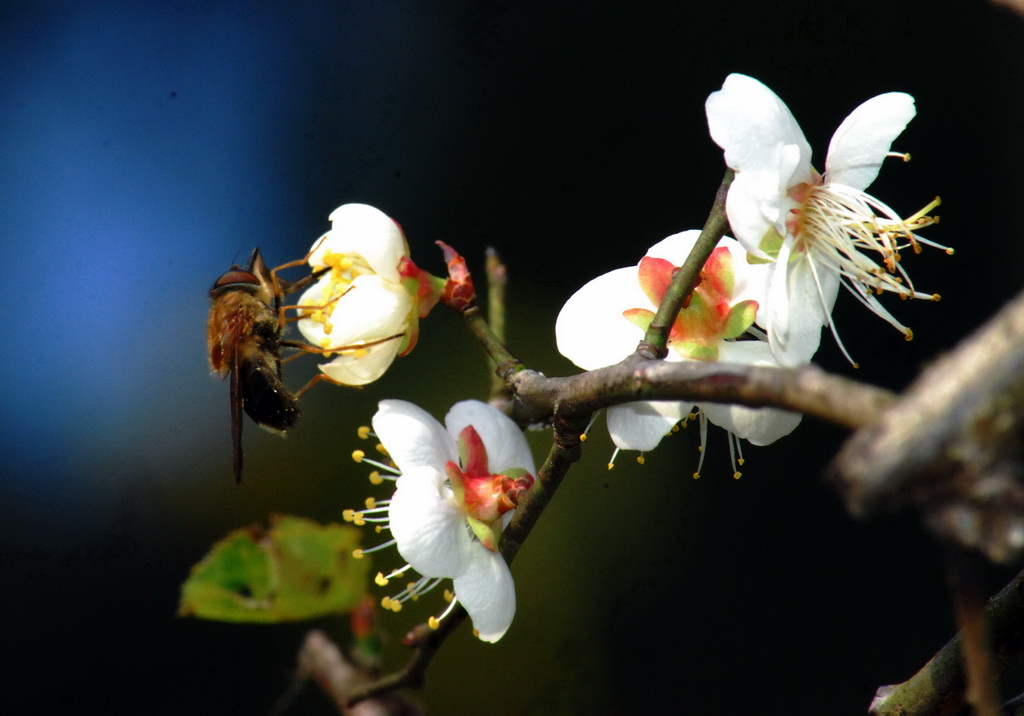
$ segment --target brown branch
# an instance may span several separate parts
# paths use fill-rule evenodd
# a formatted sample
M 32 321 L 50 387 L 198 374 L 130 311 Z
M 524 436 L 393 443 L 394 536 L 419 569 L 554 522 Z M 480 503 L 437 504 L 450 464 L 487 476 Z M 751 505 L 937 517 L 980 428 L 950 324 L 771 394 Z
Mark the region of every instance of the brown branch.
M 853 515 L 866 515 L 911 505 L 920 509 L 928 525 L 941 537 L 984 552 L 990 559 L 1006 562 L 1019 558 L 1024 550 L 1024 496 L 1021 435 L 1024 430 L 1024 292 L 956 348 L 930 365 L 905 393 L 901 400 L 883 413 L 875 423 L 851 436 L 830 467 L 830 477 Z
M 965 692 L 966 681 L 963 666 L 964 636 L 962 631 L 945 645 L 917 674 L 901 684 L 880 687 L 868 713 L 874 716 L 952 716 L 966 713 Z M 1024 651 L 1024 570 L 986 604 L 984 611 L 992 650 L 992 677 L 997 679 L 1011 667 L 1018 663 Z
M 682 266 L 677 269 L 654 318 L 636 351 L 643 356 L 650 358 L 663 358 L 667 351 L 667 335 L 677 316 L 700 281 L 700 272 L 717 244 L 729 227 L 725 209 L 725 201 L 734 176 L 733 169 L 727 169 L 723 179 L 717 191 L 714 203 L 700 235 Z

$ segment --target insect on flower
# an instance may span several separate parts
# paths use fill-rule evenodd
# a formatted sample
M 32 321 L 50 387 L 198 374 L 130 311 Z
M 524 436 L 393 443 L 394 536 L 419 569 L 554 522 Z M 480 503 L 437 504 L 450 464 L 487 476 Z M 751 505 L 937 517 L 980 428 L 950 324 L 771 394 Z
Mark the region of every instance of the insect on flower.
M 233 466 L 236 482 L 241 482 L 242 462 L 242 409 L 259 425 L 269 430 L 282 434 L 295 423 L 299 415 L 296 397 L 286 389 L 281 379 L 281 347 L 285 345 L 302 348 L 302 344 L 283 340 L 284 315 L 280 304 L 282 297 L 311 283 L 320 274 L 316 273 L 294 282 L 286 282 L 276 276 L 276 270 L 269 271 L 257 247 L 242 267 L 234 265 L 217 279 L 210 291 L 212 302 L 208 324 L 208 343 L 210 364 L 214 372 L 224 378 L 230 374 L 230 393 Z

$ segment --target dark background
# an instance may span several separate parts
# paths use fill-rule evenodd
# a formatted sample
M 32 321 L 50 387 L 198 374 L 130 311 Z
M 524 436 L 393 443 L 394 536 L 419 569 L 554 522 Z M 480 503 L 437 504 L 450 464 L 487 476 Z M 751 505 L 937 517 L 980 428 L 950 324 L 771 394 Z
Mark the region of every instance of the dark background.
M 902 90 L 916 96 L 919 114 L 894 147 L 915 159 L 887 166 L 872 191 L 901 212 L 912 213 L 940 193 L 942 223 L 925 234 L 957 249 L 904 258 L 918 288 L 943 294 L 942 303 L 886 301 L 917 334 L 911 343 L 844 293 L 834 314 L 845 342 L 862 367 L 855 374 L 826 335 L 816 361 L 826 368 L 895 389 L 903 388 L 929 359 L 954 345 L 1021 288 L 1020 199 L 1024 185 L 1024 19 L 982 2 L 517 3 L 97 2 L 4 3 L 0 10 L 0 206 L 8 360 L 0 379 L 0 645 L 1 713 L 264 714 L 285 690 L 305 625 L 246 627 L 175 618 L 178 586 L 211 543 L 232 529 L 283 511 L 330 521 L 374 491 L 347 457 L 381 397 L 412 399 L 440 417 L 454 400 L 485 396 L 488 376 L 479 350 L 452 317 L 439 311 L 424 322 L 421 346 L 366 391 L 321 387 L 303 398 L 304 419 L 284 442 L 247 425 L 245 486 L 231 482 L 227 386 L 208 375 L 204 330 L 211 281 L 259 244 L 271 265 L 301 257 L 341 202 L 368 201 L 402 222 L 418 264 L 440 274 L 439 238 L 460 249 L 479 272 L 485 245 L 499 248 L 510 270 L 509 345 L 529 365 L 554 376 L 575 370 L 552 349 L 558 307 L 586 279 L 638 260 L 647 247 L 671 233 L 702 225 L 723 170 L 721 153 L 707 135 L 703 101 L 734 70 L 760 78 L 786 101 L 806 131 L 820 170 L 830 133 L 854 106 L 883 91 Z M 906 514 L 856 523 L 819 478 L 844 433 L 809 420 L 776 446 L 747 449 L 743 479 L 731 479 L 724 433 L 712 431 L 702 480 L 689 479 L 697 460 L 694 430 L 669 439 L 640 466 L 627 455 L 608 473 L 609 444 L 601 428 L 515 564 L 520 611 L 507 637 L 490 647 L 460 630 L 438 657 L 418 698 L 434 714 L 529 713 L 863 714 L 877 686 L 908 678 L 953 633 L 939 550 Z M 398 639 L 417 615 L 384 616 L 390 666 L 403 663 Z M 308 687 L 288 713 L 331 714 L 324 698 Z M 298 388 L 314 369 L 290 364 L 286 382 Z M 344 640 L 343 619 L 316 623 Z M 992 569 L 990 592 L 1010 574 Z M 546 438 L 534 435 L 539 462 Z

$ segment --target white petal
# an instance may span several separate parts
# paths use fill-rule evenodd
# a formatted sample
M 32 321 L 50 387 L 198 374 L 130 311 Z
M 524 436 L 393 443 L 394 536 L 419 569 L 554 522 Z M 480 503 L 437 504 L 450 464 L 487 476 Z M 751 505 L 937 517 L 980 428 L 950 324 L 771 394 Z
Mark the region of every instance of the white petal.
M 461 574 L 469 567 L 475 552 L 484 549 L 479 543 L 475 544 L 466 528 L 464 515 L 452 502 L 450 489 L 444 485 L 445 475 L 434 468 L 420 467 L 405 473 L 400 477 L 389 507 L 390 530 L 397 543 L 398 552 L 415 570 L 428 577 L 451 577 Z
M 315 249 L 309 259 L 310 265 L 315 268 L 324 267 L 323 254 L 327 251 L 348 254 L 357 254 L 363 257 L 374 271 L 390 281 L 398 282 L 400 278 L 398 265 L 402 257 L 409 255 L 404 235 L 396 222 L 378 209 L 369 205 L 353 203 L 339 206 L 330 216 L 333 228 L 314 244 Z
M 556 341 L 559 352 L 582 369 L 591 370 L 617 363 L 633 352 L 645 333 L 640 328 L 623 317 L 623 311 L 634 308 L 656 309 L 639 287 L 638 270 L 636 266 L 613 270 L 590 281 L 571 296 L 561 310 L 556 321 Z
M 821 327 L 826 324 L 838 294 L 839 280 L 837 271 L 812 263 L 807 253 L 801 253 L 794 262 L 789 260 L 792 241 L 787 239 L 782 248 L 770 279 L 767 312 L 758 314 L 759 320 L 764 319 L 773 354 L 780 364 L 788 368 L 808 363 L 820 345 Z
M 503 474 L 510 469 L 517 468 L 525 469 L 530 475 L 536 476 L 536 470 L 533 458 L 522 431 L 510 418 L 491 406 L 476 400 L 467 400 L 455 404 L 446 415 L 445 422 L 448 431 L 456 440 L 465 427 L 472 425 L 483 441 L 488 457 L 488 469 L 493 474 Z
M 665 259 L 677 267 L 682 265 L 688 257 L 700 234 L 700 230 L 687 230 L 669 236 L 650 247 L 645 255 L 651 257 Z
M 833 135 L 826 160 L 826 182 L 846 185 L 862 191 L 873 182 L 892 144 L 916 113 L 913 97 L 904 93 L 894 92 L 877 96 L 860 105 L 845 119 Z
M 607 410 L 607 427 L 615 445 L 621 449 L 646 451 L 653 450 L 676 423 L 689 414 L 692 408 L 691 404 L 674 401 L 639 401 L 611 407 Z
M 745 250 L 758 258 L 765 259 L 771 258 L 761 248 L 762 239 L 771 231 L 778 231 L 776 226 L 782 213 L 782 196 L 778 190 L 779 175 L 751 172 L 738 173 L 729 189 L 726 201 L 726 209 L 731 230 Z
M 767 445 L 792 432 L 802 420 L 802 414 L 771 408 L 761 408 L 755 409 L 734 405 L 703 403 L 698 406 L 711 422 L 758 446 Z
M 778 173 L 780 166 L 779 149 L 785 145 L 796 145 L 801 165 L 810 166 L 811 151 L 803 133 L 790 111 L 777 95 L 759 81 L 741 74 L 731 74 L 726 79 L 721 90 L 711 93 L 705 104 L 711 137 L 725 152 L 726 164 L 738 172 L 755 172 Z
M 427 467 L 443 472 L 448 461 L 458 461 L 458 451 L 456 442 L 443 425 L 424 410 L 409 402 L 400 400 L 382 400 L 372 420 L 373 429 L 397 466 L 404 473 L 419 467 Z
M 756 409 L 733 405 L 702 403 L 700 407 L 711 422 L 730 431 L 756 445 L 766 445 L 792 432 L 801 421 L 803 414 L 771 408 L 760 408 Z M 737 364 L 778 366 L 769 345 L 761 341 L 725 341 L 720 347 L 720 362 Z
M 374 382 L 384 374 L 396 358 L 401 345 L 401 339 L 395 339 L 363 349 L 358 354 L 346 354 L 337 356 L 327 363 L 318 365 L 319 370 L 336 382 L 350 386 L 360 386 Z
M 456 597 L 468 613 L 481 640 L 492 643 L 498 641 L 508 629 L 515 615 L 516 601 L 513 578 L 507 565 L 500 554 L 490 552 L 477 544 L 478 554 L 464 573 L 453 580 Z
M 298 321 L 300 331 L 312 344 L 323 347 L 323 339 L 329 339 L 332 346 L 343 347 L 352 346 L 364 341 L 373 341 L 403 332 L 412 308 L 412 296 L 399 284 L 388 281 L 377 275 L 363 275 L 356 278 L 346 292 L 334 303 L 329 319 L 333 328 L 329 335 L 324 333 L 322 324 L 307 318 Z M 319 283 L 302 296 L 300 302 L 323 305 L 322 287 Z

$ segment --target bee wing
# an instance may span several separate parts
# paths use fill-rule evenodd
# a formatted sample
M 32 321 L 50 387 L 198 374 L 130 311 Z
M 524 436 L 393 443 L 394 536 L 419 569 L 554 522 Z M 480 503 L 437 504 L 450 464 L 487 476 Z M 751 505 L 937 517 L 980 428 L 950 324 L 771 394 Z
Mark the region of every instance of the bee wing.
M 242 419 L 243 401 L 241 388 L 240 361 L 240 353 L 236 350 L 233 355 L 233 365 L 230 374 L 230 398 L 233 468 L 236 484 L 240 484 L 242 479 L 242 466 L 243 462 L 242 439 L 243 417 Z

